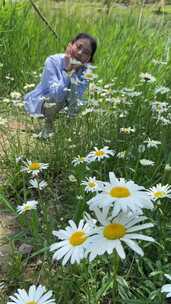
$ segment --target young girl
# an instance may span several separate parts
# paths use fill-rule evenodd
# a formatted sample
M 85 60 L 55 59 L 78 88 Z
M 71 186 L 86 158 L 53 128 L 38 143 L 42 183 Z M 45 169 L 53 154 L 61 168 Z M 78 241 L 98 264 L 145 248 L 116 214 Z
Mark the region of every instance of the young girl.
M 26 94 L 24 98 L 26 111 L 31 114 L 43 114 L 45 117 L 45 128 L 41 132 L 40 136 L 46 138 L 51 131 L 56 114 L 58 112 L 62 109 L 67 106 L 69 110 L 69 116 L 73 116 L 76 112 L 82 96 L 87 86 L 87 81 L 84 77 L 84 73 L 88 66 L 88 64 L 92 62 L 94 53 L 95 53 L 97 45 L 95 38 L 85 33 L 80 33 L 69 43 L 64 54 L 58 54 L 50 56 L 46 59 L 41 81 L 34 90 Z

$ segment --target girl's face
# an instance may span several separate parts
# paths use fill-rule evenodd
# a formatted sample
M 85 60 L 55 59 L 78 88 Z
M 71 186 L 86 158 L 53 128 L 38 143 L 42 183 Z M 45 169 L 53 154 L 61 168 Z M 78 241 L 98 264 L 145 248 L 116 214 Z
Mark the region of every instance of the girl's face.
M 79 39 L 72 44 L 70 44 L 70 53 L 71 57 L 79 61 L 84 64 L 90 62 L 91 55 L 92 51 L 91 46 L 89 39 L 84 38 L 80 38 L 82 39 Z

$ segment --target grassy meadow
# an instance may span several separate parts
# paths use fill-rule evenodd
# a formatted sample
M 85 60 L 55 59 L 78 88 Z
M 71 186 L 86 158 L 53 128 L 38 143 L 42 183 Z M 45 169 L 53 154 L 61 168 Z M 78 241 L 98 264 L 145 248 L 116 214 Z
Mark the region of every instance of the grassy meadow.
M 166 293 L 161 291 L 162 286 L 169 283 L 171 272 L 171 226 L 170 222 L 171 208 L 170 204 L 171 192 L 171 63 L 171 36 L 170 32 L 171 10 L 169 5 L 162 14 L 156 14 L 155 7 L 134 7 L 114 6 L 107 14 L 101 3 L 63 1 L 56 4 L 50 1 L 35 1 L 41 12 L 56 33 L 56 38 L 35 11 L 29 1 L 8 2 L 0 7 L 0 154 L 1 179 L 0 188 L 0 213 L 14 223 L 11 233 L 4 234 L 2 222 L 0 222 L 0 303 L 33 304 L 74 304 L 159 304 L 170 303 Z M 85 95 L 86 104 L 80 107 L 78 115 L 71 119 L 62 110 L 55 122 L 55 131 L 52 137 L 43 141 L 35 136 L 43 124 L 43 119 L 29 116 L 25 111 L 23 105 L 24 95 L 39 83 L 45 60 L 48 56 L 57 53 L 63 53 L 69 41 L 79 32 L 87 32 L 97 38 L 98 46 L 93 64 L 95 67 Z M 42 299 L 27 297 L 22 290 L 19 297 L 8 299 L 19 289 L 28 290 L 31 285 L 42 285 L 53 292 L 53 302 L 49 297 Z M 60 249 L 51 245 L 62 240 L 61 246 L 66 246 L 65 237 L 75 250 L 71 259 L 63 258 L 62 250 L 54 257 L 55 251 Z M 32 201 L 32 207 L 25 205 L 28 201 Z M 9 249 L 3 252 L 4 245 Z

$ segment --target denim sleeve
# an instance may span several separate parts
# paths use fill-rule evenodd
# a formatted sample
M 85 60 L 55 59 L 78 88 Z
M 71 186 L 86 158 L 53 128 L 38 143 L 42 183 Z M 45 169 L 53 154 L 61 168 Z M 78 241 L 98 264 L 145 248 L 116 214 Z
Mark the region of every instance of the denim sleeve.
M 44 69 L 42 76 L 42 86 L 46 87 L 47 89 L 47 95 L 49 98 L 59 102 L 61 102 L 65 100 L 67 96 L 67 90 L 64 90 L 69 87 L 70 83 L 70 79 L 66 72 L 61 70 L 60 66 L 60 62 L 57 61 L 57 58 L 55 61 L 52 55 L 46 59 Z

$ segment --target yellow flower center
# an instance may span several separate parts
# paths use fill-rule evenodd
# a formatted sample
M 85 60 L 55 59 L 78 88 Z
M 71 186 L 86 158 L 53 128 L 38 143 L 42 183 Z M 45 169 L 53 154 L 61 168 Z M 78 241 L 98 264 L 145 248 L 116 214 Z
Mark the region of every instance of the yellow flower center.
M 104 237 L 110 240 L 114 240 L 122 238 L 126 233 L 126 229 L 124 225 L 120 224 L 113 223 L 115 224 L 109 224 L 104 228 L 103 233 Z
M 84 231 L 77 231 L 73 233 L 69 239 L 70 244 L 73 246 L 78 246 L 82 244 L 86 241 L 87 237 L 87 236 Z
M 40 163 L 36 162 L 34 162 L 29 165 L 29 170 L 39 170 L 41 166 Z
M 85 157 L 80 157 L 80 159 L 79 157 L 80 161 L 84 161 L 85 159 Z
M 110 192 L 110 194 L 112 197 L 119 198 L 129 197 L 130 195 L 130 194 L 129 190 L 125 187 L 117 186 L 119 187 L 113 187 Z
M 31 210 L 31 206 L 27 205 L 28 206 L 24 206 L 24 210 L 25 212 Z
M 89 182 L 88 185 L 90 188 L 95 188 L 96 187 L 96 183 L 94 182 Z
M 101 157 L 105 155 L 105 152 L 101 150 L 97 150 L 95 153 L 95 154 L 97 157 Z
M 89 79 L 93 78 L 93 74 L 89 73 L 86 73 L 85 76 L 85 78 L 91 78 Z
M 154 195 L 155 198 L 162 198 L 166 197 L 166 192 L 162 191 L 157 191 L 159 192 L 155 192 Z
M 26 302 L 26 304 L 37 304 L 38 302 L 33 300 L 31 301 Z

